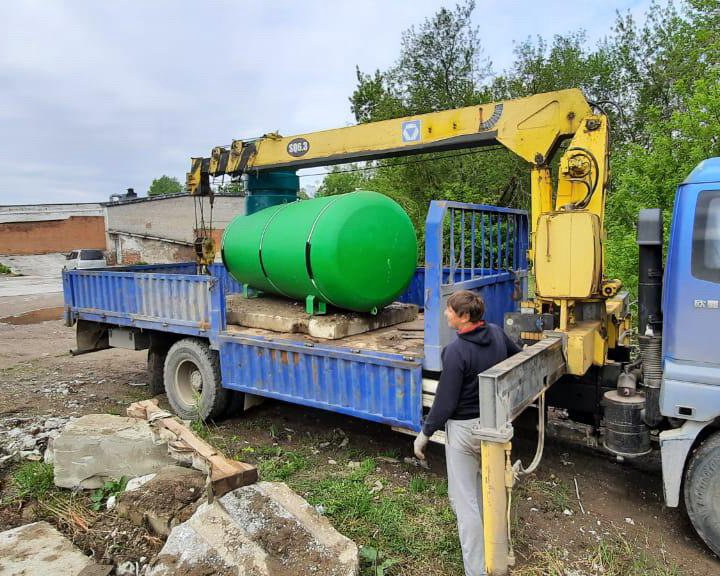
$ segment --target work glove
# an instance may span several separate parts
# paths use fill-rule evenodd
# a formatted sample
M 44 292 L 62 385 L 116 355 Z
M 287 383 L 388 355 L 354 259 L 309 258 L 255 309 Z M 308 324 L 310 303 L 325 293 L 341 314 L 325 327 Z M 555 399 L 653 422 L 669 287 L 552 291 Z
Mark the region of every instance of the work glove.
M 421 460 L 425 460 L 425 456 L 424 452 L 430 438 L 421 431 L 416 437 L 414 444 L 414 453 L 417 458 Z

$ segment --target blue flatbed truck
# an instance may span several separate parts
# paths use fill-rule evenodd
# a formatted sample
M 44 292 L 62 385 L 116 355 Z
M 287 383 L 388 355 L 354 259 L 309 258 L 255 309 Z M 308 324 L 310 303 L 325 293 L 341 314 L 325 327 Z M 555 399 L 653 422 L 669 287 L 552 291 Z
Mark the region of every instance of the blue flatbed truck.
M 423 391 L 423 378 L 431 382 L 440 370 L 440 351 L 452 336 L 442 316 L 448 296 L 458 289 L 478 290 L 487 300 L 487 320 L 502 325 L 505 312 L 516 311 L 527 290 L 528 218 L 523 210 L 441 201 L 431 203 L 426 222 L 425 267 L 419 267 L 400 301 L 418 305 L 425 330 L 404 336 L 394 326 L 336 340 L 321 340 L 300 335 L 245 328 L 227 323 L 227 296 L 242 292 L 242 286 L 232 278 L 222 264 L 209 265 L 209 274 L 197 274 L 195 263 L 149 265 L 63 272 L 66 325 L 77 325 L 77 354 L 113 347 L 147 350 L 151 388 L 154 393 L 167 392 L 172 408 L 182 417 L 216 418 L 226 410 L 231 391 L 315 407 L 413 431 L 421 430 L 424 406 L 432 403 L 432 384 Z
M 218 416 L 225 408 L 230 391 L 308 405 L 412 431 L 421 429 L 423 411 L 432 401 L 433 385 L 441 368 L 440 351 L 452 336 L 442 316 L 448 296 L 459 288 L 480 291 L 487 301 L 487 320 L 509 328 L 527 291 L 528 218 L 524 211 L 450 202 L 432 202 L 426 219 L 425 262 L 399 300 L 416 304 L 423 310 L 423 336 L 414 346 L 393 327 L 329 342 L 227 324 L 226 297 L 243 289 L 220 264 L 211 265 L 209 275 L 196 274 L 196 264 L 171 264 L 63 272 L 66 325 L 77 324 L 77 354 L 117 346 L 147 350 L 153 392 L 167 391 L 177 413 L 186 417 L 199 410 L 202 417 Z M 720 556 L 720 367 L 715 339 L 720 304 L 720 157 L 701 162 L 677 189 L 666 266 L 663 262 L 663 219 L 659 210 L 642 210 L 639 222 L 639 334 L 642 364 L 624 359 L 628 377 L 640 370 L 643 410 L 631 412 L 631 423 L 608 414 L 602 395 L 621 388 L 617 373 L 610 381 L 591 370 L 589 379 L 563 375 L 562 338 L 548 337 L 479 376 L 481 433 L 503 439 L 507 423 L 542 392 L 547 391 L 547 403 L 599 424 L 601 417 L 620 445 L 629 439 L 641 454 L 650 446 L 650 429 L 655 430 L 661 454 L 665 503 L 676 508 L 683 499 L 690 521 L 707 545 Z M 544 331 L 543 318 L 530 312 L 525 316 L 540 323 L 535 331 Z M 627 294 L 619 293 L 618 304 L 628 305 Z M 618 447 L 605 447 L 619 455 Z

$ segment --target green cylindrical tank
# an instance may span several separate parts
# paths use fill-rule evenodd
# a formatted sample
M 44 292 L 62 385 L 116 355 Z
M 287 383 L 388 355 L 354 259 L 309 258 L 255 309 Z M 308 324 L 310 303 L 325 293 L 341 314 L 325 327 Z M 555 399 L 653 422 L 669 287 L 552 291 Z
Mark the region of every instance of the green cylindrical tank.
M 368 191 L 357 191 L 352 193 L 273 206 L 254 214 L 235 218 L 226 229 L 222 243 L 222 258 L 228 270 L 235 279 L 254 288 L 300 300 L 312 295 L 319 301 L 341 308 L 362 312 L 373 312 L 392 301 L 405 290 L 414 273 L 417 256 L 417 241 L 412 223 L 400 205 L 384 195 Z

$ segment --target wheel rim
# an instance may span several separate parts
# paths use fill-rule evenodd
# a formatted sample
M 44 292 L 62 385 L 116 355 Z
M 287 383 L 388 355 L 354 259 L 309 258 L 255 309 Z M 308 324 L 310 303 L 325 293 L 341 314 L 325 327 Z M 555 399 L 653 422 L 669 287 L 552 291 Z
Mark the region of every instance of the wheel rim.
M 181 400 L 185 404 L 190 407 L 194 407 L 199 405 L 203 387 L 203 378 L 199 367 L 192 360 L 184 360 L 177 365 L 175 376 L 176 389 Z

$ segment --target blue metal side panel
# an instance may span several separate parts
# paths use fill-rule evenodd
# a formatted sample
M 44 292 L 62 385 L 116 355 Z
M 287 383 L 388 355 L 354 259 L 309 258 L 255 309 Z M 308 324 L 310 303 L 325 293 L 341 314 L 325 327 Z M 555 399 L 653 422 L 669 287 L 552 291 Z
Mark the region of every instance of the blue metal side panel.
M 225 303 L 218 279 L 208 276 L 147 273 L 143 272 L 93 271 L 67 271 L 63 276 L 67 317 L 71 320 L 79 318 L 94 321 L 196 335 L 210 336 L 214 341 L 214 333 L 224 328 L 225 316 Z
M 228 388 L 340 413 L 386 424 L 420 430 L 422 410 L 422 369 L 420 361 L 404 359 L 398 355 L 369 352 L 359 352 L 340 347 L 322 346 L 309 347 L 302 343 L 289 340 L 270 340 L 260 337 L 221 334 L 219 338 L 223 385 Z

